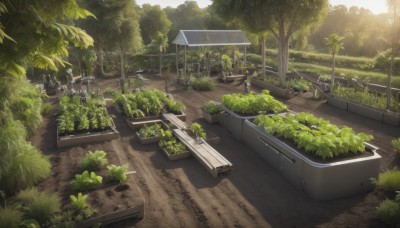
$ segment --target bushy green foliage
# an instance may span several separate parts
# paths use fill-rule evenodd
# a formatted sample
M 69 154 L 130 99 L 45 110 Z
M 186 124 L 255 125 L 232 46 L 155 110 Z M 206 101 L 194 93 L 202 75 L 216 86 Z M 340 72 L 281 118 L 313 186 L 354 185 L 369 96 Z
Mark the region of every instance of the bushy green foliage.
M 161 136 L 162 132 L 162 129 L 161 124 L 156 123 L 156 124 L 149 125 L 145 124 L 138 132 L 139 136 L 142 138 L 158 137 Z
M 381 188 L 387 191 L 393 192 L 396 191 L 400 191 L 400 170 L 396 168 L 395 168 L 391 170 L 387 170 L 382 173 L 380 173 L 378 179 L 372 179 L 372 183 Z
M 252 93 L 244 94 L 235 93 L 233 94 L 227 94 L 223 95 L 221 99 L 224 105 L 228 108 L 234 112 L 245 115 L 257 115 L 261 112 L 264 112 L 268 114 L 273 113 L 278 113 L 288 110 L 287 106 L 270 95 L 268 90 L 263 90 L 261 94 L 256 94 Z
M 170 130 L 163 131 L 162 138 L 159 143 L 159 146 L 164 149 L 170 154 L 173 155 L 182 153 L 186 151 L 188 151 L 187 150 L 186 146 L 175 138 Z
M 80 191 L 78 194 L 79 195 L 70 195 L 70 198 L 73 210 L 73 216 L 72 214 L 74 220 L 79 221 L 90 218 L 94 213 L 94 212 L 91 208 L 87 203 L 86 200 L 88 196 L 87 194 L 83 195 Z
M 222 110 L 220 105 L 221 104 L 217 102 L 212 100 L 208 100 L 210 101 L 205 102 L 202 107 L 203 110 L 208 113 L 212 115 L 213 114 L 217 114 L 221 112 Z
M 97 171 L 101 169 L 102 167 L 108 163 L 108 161 L 106 157 L 106 152 L 101 150 L 97 150 L 93 152 L 92 151 L 88 151 L 80 162 L 80 166 L 81 170 L 93 171 Z
M 203 91 L 209 91 L 214 89 L 215 88 L 215 84 L 211 81 L 203 78 L 198 79 L 192 80 L 190 84 L 191 86 L 194 90 Z
M 127 170 L 128 166 L 129 165 L 124 165 L 118 166 L 114 165 L 111 165 L 107 166 L 108 171 L 106 175 L 109 180 L 114 181 L 125 182 L 127 178 L 126 174 L 125 174 Z
M 74 179 L 71 184 L 72 184 L 72 188 L 78 191 L 86 191 L 95 187 L 101 184 L 102 182 L 102 177 L 100 176 L 98 176 L 93 172 L 84 171 L 82 174 L 76 174 Z
M 400 138 L 396 138 L 398 139 L 393 139 L 392 142 L 393 147 L 395 151 L 400 152 Z
M 42 116 L 47 116 L 51 113 L 52 109 L 52 106 L 50 102 L 46 102 L 42 104 L 40 112 Z
M 395 200 L 393 200 L 387 199 L 380 203 L 380 204 L 377 208 L 377 213 L 379 218 L 388 225 L 395 227 L 398 227 L 400 224 L 400 193 L 397 193 L 397 196 Z
M 29 142 L 25 140 L 26 135 L 26 131 L 20 122 L 10 120 L 7 124 L 0 129 L 0 188 L 4 190 L 9 194 L 13 194 L 20 189 L 32 186 L 49 175 L 51 166 L 48 158 L 44 156 Z
M 321 118 L 317 118 L 310 113 L 301 112 L 296 114 L 287 115 L 284 117 L 278 115 L 270 116 L 260 115 L 255 118 L 254 123 L 268 132 L 279 137 L 286 139 L 293 140 L 297 147 L 314 154 L 324 159 L 331 158 L 344 155 L 361 153 L 365 151 L 365 147 L 364 142 L 371 140 L 374 136 L 363 133 L 355 134 L 351 128 L 347 127 L 339 128 L 328 121 Z
M 21 221 L 22 223 L 23 213 L 18 210 L 13 208 L 8 207 L 6 208 L 0 208 L 0 227 L 9 228 L 16 228 L 20 227 Z
M 26 218 L 34 219 L 40 224 L 44 224 L 45 222 L 50 221 L 53 215 L 57 212 L 59 212 L 61 207 L 60 198 L 57 194 L 53 193 L 39 192 L 35 187 L 30 189 L 24 190 L 19 193 L 17 197 L 19 201 L 21 201 L 23 206 L 23 210 Z
M 190 129 L 196 137 L 200 137 L 204 139 L 206 138 L 206 133 L 202 127 L 199 123 L 192 123 L 190 127 Z
M 298 79 L 291 79 L 286 82 L 288 86 L 296 90 L 301 91 L 309 91 L 312 87 L 312 83 L 302 78 Z

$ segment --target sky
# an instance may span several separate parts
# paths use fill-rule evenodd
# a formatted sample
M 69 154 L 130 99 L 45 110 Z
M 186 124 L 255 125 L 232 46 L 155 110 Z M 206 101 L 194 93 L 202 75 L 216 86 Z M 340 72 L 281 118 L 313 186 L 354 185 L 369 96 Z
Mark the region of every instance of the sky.
M 335 5 L 346 5 L 349 9 L 349 7 L 354 6 L 362 7 L 368 9 L 373 13 L 376 14 L 385 13 L 388 11 L 386 3 L 386 0 L 329 0 L 329 3 L 334 6 Z M 152 5 L 159 5 L 163 8 L 168 7 L 166 6 L 171 6 L 175 8 L 179 5 L 184 3 L 186 1 L 184 0 L 136 0 L 137 4 L 140 5 L 147 3 L 148 3 Z M 211 4 L 211 0 L 197 0 L 198 5 L 202 8 L 206 7 Z

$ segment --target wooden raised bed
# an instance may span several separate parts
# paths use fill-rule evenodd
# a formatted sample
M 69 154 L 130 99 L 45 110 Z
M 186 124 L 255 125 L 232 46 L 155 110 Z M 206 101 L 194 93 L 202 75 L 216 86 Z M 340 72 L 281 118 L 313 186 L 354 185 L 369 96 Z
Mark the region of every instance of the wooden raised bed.
M 293 90 L 294 89 L 285 89 L 277 87 L 261 80 L 255 78 L 251 78 L 250 81 L 252 86 L 256 86 L 260 88 L 269 90 L 271 95 L 278 97 L 283 98 L 289 99 L 294 97 Z
M 57 125 L 57 148 L 61 148 L 69 146 L 80 145 L 90 143 L 100 142 L 112 140 L 118 138 L 119 138 L 119 133 L 116 129 L 114 122 L 113 121 L 111 126 L 109 130 L 104 131 L 100 132 L 91 132 L 73 135 L 59 136 L 59 130 Z
M 167 151 L 163 148 L 161 148 L 161 149 L 163 153 L 167 158 L 168 160 L 173 161 L 179 160 L 191 157 L 191 153 L 188 151 L 183 152 L 179 154 L 176 154 L 172 155 L 167 152 L 169 151 Z
M 142 145 L 143 144 L 148 144 L 157 143 L 161 140 L 161 136 L 152 137 L 144 138 L 140 137 L 139 133 L 137 130 L 135 133 L 136 137 Z M 164 122 L 160 121 L 158 122 L 157 123 L 160 124 L 163 129 L 167 129 L 168 128 Z M 157 124 L 155 123 L 153 123 L 153 124 Z
M 260 128 L 248 120 L 245 120 L 243 130 L 243 140 L 250 148 L 256 152 L 293 185 L 300 190 L 304 191 L 310 195 L 310 197 L 316 200 L 331 200 L 367 192 L 375 187 L 371 184 L 370 178 L 376 178 L 379 174 L 381 157 L 377 152 L 378 148 L 372 145 L 366 143 L 366 147 L 369 151 L 366 156 L 350 158 L 351 159 L 323 163 L 315 161 L 307 157 L 296 149 Z

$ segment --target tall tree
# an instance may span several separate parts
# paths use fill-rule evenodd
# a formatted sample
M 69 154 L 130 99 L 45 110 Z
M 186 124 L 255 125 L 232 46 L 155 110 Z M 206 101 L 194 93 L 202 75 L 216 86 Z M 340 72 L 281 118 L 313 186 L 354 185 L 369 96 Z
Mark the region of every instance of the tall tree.
M 388 74 L 387 91 L 387 100 L 386 109 L 388 110 L 390 109 L 391 99 L 391 83 L 393 71 L 394 59 L 399 49 L 399 43 L 400 21 L 400 0 L 387 0 L 391 20 L 392 28 L 392 32 L 391 53 L 390 66 Z
M 157 32 L 155 39 L 154 39 L 159 49 L 159 67 L 160 77 L 162 77 L 162 53 L 167 49 L 168 45 L 168 39 L 167 35 L 162 33 L 163 32 Z M 165 87 L 167 94 L 168 92 L 168 86 L 167 79 L 167 75 L 165 75 Z
M 169 31 L 172 23 L 168 18 L 166 14 L 161 8 L 159 5 L 151 6 L 147 4 L 146 3 L 143 7 L 142 11 L 142 15 L 140 19 L 140 27 L 144 43 L 148 45 L 151 41 L 151 40 L 155 38 L 157 34 L 157 32 L 160 32 L 166 35 Z
M 293 33 L 307 26 L 316 25 L 319 20 L 323 18 L 328 8 L 328 0 L 299 0 L 295 1 L 291 0 L 213 0 L 213 5 L 221 16 L 227 19 L 235 18 L 241 21 L 241 23 L 251 31 L 256 32 L 262 32 L 269 31 L 275 36 L 278 41 L 278 69 L 280 76 L 282 86 L 286 81 L 286 75 L 288 68 L 288 61 L 289 41 Z
M 332 67 L 331 84 L 332 88 L 334 85 L 335 72 L 335 68 L 336 58 L 335 60 L 336 55 L 342 48 L 343 50 L 343 40 L 345 37 L 340 36 L 334 33 L 335 34 L 332 34 L 328 37 L 324 38 L 325 42 L 329 49 L 329 51 L 332 56 Z

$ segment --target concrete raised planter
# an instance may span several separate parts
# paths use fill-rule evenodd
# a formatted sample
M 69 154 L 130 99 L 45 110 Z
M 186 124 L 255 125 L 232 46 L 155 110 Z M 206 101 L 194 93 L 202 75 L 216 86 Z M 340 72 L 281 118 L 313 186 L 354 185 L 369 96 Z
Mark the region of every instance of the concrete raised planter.
M 165 149 L 161 148 L 162 151 L 165 156 L 166 156 L 168 160 L 172 161 L 179 160 L 191 157 L 191 155 L 190 151 L 186 151 L 179 154 L 172 155 L 168 153 Z
M 211 123 L 215 123 L 219 122 L 220 115 L 219 113 L 217 114 L 208 114 L 210 113 L 203 111 L 205 110 L 202 110 L 202 114 L 204 119 L 208 122 Z
M 244 120 L 249 119 L 253 119 L 257 116 L 241 116 L 235 113 L 225 106 L 221 105 L 223 112 L 220 116 L 220 123 L 230 132 L 231 132 L 235 139 L 242 141 L 242 129 Z
M 362 116 L 379 121 L 383 122 L 383 112 L 379 110 L 368 107 L 364 105 L 348 101 L 348 111 L 359 115 Z
M 310 197 L 316 200 L 332 200 L 370 191 L 374 187 L 371 183 L 370 178 L 377 178 L 379 171 L 381 156 L 376 152 L 378 148 L 366 143 L 366 147 L 370 150 L 370 156 L 359 157 L 345 160 L 328 163 L 320 163 L 314 161 L 300 153 L 299 151 L 266 132 L 248 120 L 245 119 L 243 129 L 243 141 L 279 172 L 291 183 L 297 188 L 304 191 L 310 195 Z
M 111 128 L 112 129 L 101 132 L 91 132 L 73 135 L 59 136 L 59 131 L 57 125 L 57 148 L 61 148 L 69 146 L 80 145 L 89 143 L 93 143 L 107 141 L 112 140 L 118 138 L 120 134 L 119 133 L 116 129 L 116 128 L 113 121 L 111 127 Z
M 328 104 L 334 107 L 344 110 L 348 111 L 348 101 L 344 99 L 335 96 L 329 95 L 327 95 L 327 100 Z
M 283 89 L 270 84 L 261 80 L 255 78 L 251 78 L 251 82 L 250 80 L 252 86 L 256 86 L 260 88 L 269 90 L 271 95 L 278 97 L 283 98 L 289 99 L 294 97 L 293 90 L 291 89 Z
M 395 126 L 400 126 L 400 114 L 397 114 L 389 112 L 383 112 L 383 122 L 390 125 Z

